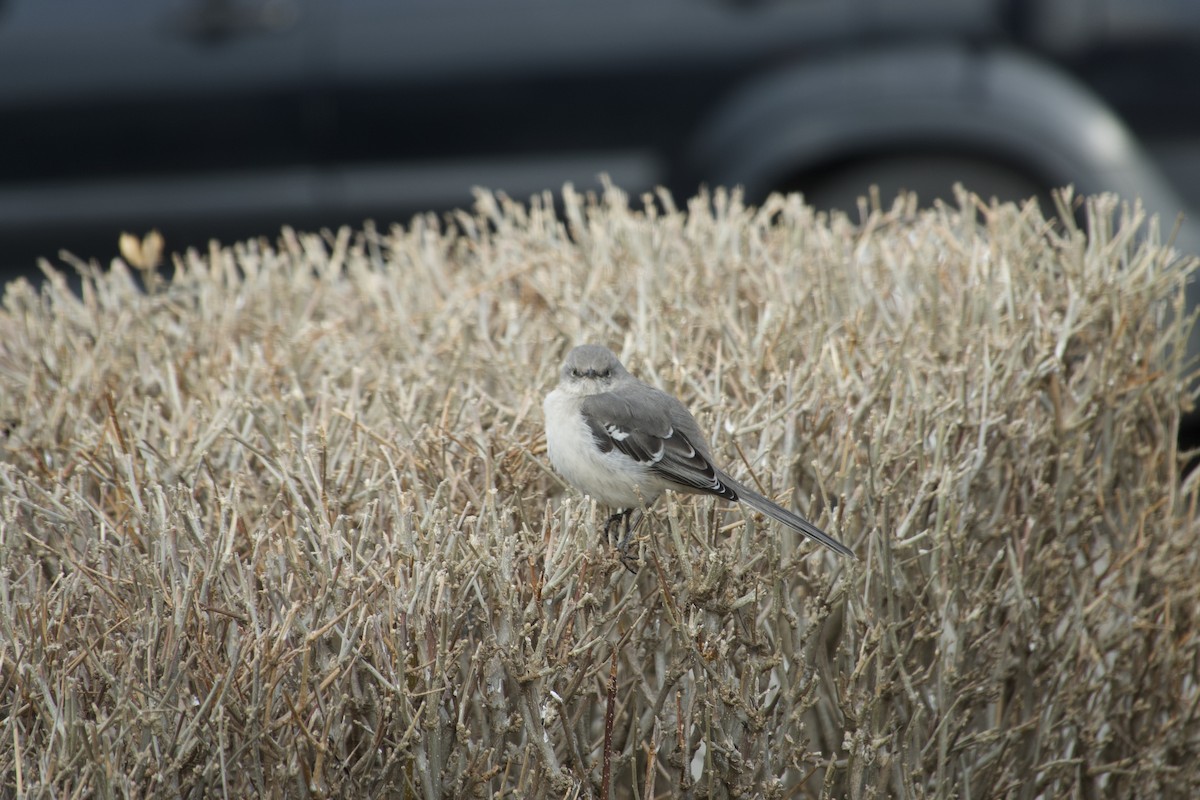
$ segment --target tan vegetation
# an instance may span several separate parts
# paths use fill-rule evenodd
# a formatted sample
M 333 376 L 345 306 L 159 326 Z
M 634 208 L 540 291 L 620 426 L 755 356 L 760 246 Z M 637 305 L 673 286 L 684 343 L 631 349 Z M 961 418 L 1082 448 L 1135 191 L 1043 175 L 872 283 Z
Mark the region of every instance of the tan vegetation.
M 1036 207 L 978 205 L 918 213 L 907 200 L 856 223 L 816 215 L 793 196 L 750 210 L 724 194 L 641 214 L 615 189 L 596 199 L 566 193 L 558 215 L 545 199 L 526 209 L 483 194 L 476 213 L 389 230 L 300 235 L 177 257 L 169 277 L 85 268 L 79 297 L 56 274 L 44 288 L 9 286 L 0 328 L 0 794 L 34 797 L 597 797 L 607 788 L 614 797 L 1186 797 L 1200 793 L 1200 565 L 1193 487 L 1181 478 L 1174 436 L 1185 397 L 1180 299 L 1184 271 L 1139 216 L 1108 199 L 1090 202 L 1088 231 L 1046 223 Z M 540 404 L 568 347 L 585 340 L 611 345 L 635 374 L 686 399 L 732 472 L 798 508 L 858 552 L 857 563 L 818 550 L 776 524 L 705 498 L 662 501 L 642 528 L 641 570 L 631 576 L 598 538 L 605 512 L 564 487 L 546 463 Z

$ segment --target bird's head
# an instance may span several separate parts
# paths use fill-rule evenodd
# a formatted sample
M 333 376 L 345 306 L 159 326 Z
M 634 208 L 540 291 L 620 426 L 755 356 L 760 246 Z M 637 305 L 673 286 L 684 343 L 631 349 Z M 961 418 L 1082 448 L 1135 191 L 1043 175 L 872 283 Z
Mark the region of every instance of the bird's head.
M 560 386 L 574 394 L 589 395 L 609 391 L 617 381 L 626 378 L 629 374 L 616 356 L 608 348 L 597 345 L 582 345 L 575 348 L 568 354 L 560 373 Z

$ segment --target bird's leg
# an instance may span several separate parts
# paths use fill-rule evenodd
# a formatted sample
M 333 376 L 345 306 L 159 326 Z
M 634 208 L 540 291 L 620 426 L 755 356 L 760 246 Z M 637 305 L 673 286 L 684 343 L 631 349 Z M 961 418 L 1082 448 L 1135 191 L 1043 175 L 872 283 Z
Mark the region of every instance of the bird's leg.
M 623 535 L 616 545 L 622 565 L 631 573 L 636 574 L 639 557 L 634 537 L 634 533 L 645 517 L 644 510 L 637 508 L 626 514 Z
M 604 528 L 604 539 L 606 544 L 615 548 L 618 552 L 618 557 L 627 570 L 636 574 L 637 570 L 636 566 L 638 558 L 632 547 L 634 532 L 645 516 L 641 509 L 635 508 L 629 508 L 614 513 L 607 519 Z
M 624 523 L 624 531 L 620 540 L 616 543 L 616 547 L 623 552 L 628 550 L 633 541 L 633 533 L 641 523 L 645 516 L 640 508 L 629 509 L 625 514 Z
M 634 509 L 630 508 L 621 510 L 611 515 L 607 520 L 604 526 L 604 543 L 611 546 L 615 545 L 619 546 L 618 542 L 625 539 L 618 540 L 614 534 L 619 528 L 622 521 L 625 521 L 626 535 L 628 535 L 629 525 L 629 517 Z

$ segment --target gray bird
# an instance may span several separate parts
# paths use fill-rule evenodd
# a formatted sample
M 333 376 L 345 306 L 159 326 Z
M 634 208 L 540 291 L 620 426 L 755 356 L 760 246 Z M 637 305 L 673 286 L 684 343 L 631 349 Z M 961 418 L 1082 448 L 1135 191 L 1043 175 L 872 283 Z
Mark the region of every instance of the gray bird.
M 706 440 L 691 413 L 677 399 L 632 377 L 611 350 L 597 345 L 581 345 L 571 351 L 561 369 L 559 385 L 543 401 L 549 457 L 555 468 L 568 482 L 603 505 L 619 510 L 606 520 L 605 535 L 611 541 L 614 529 L 624 521 L 624 536 L 618 545 L 623 551 L 631 535 L 631 513 L 651 505 L 666 490 L 716 495 L 731 501 L 743 501 L 755 509 L 843 555 L 854 557 L 851 550 L 805 519 L 785 509 L 742 484 L 714 465 Z

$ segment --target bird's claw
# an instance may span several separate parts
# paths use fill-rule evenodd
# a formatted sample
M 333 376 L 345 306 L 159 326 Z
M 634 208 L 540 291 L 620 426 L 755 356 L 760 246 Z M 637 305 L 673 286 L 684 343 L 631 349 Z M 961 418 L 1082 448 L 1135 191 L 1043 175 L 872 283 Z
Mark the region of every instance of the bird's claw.
M 636 574 L 638 558 L 635 547 L 633 532 L 637 524 L 633 520 L 633 514 L 636 509 L 630 508 L 611 515 L 607 520 L 604 527 L 604 539 L 606 544 L 615 547 L 622 565 L 630 572 Z M 620 531 L 620 539 L 615 537 Z M 637 522 L 641 520 L 640 513 Z
M 603 541 L 605 545 L 613 546 L 617 543 L 614 535 L 615 529 L 619 529 L 622 522 L 627 520 L 632 509 L 626 509 L 613 514 L 605 521 Z

